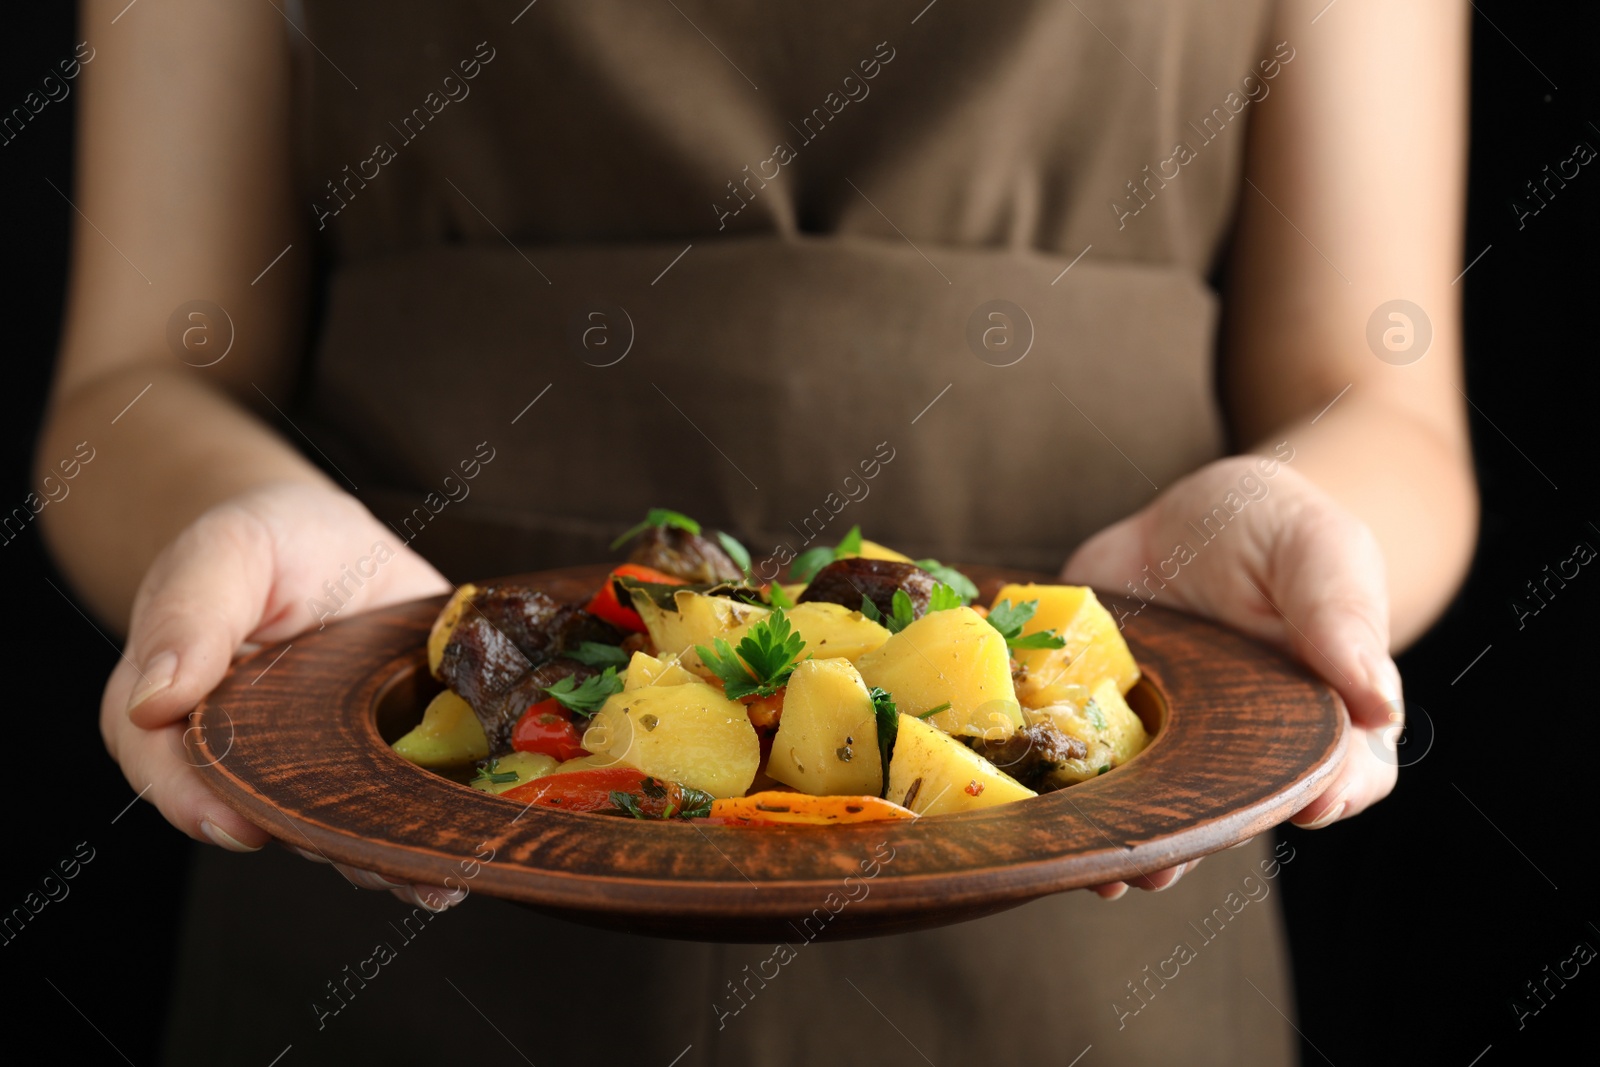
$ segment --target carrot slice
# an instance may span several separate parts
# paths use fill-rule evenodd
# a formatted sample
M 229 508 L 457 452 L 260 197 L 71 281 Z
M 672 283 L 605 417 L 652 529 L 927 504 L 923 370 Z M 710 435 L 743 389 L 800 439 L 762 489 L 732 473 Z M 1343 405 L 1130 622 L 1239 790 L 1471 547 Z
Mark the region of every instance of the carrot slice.
M 742 797 L 713 800 L 711 818 L 746 825 L 791 824 L 828 825 L 886 820 L 915 819 L 915 813 L 899 804 L 874 796 L 817 796 L 785 791 L 764 791 Z

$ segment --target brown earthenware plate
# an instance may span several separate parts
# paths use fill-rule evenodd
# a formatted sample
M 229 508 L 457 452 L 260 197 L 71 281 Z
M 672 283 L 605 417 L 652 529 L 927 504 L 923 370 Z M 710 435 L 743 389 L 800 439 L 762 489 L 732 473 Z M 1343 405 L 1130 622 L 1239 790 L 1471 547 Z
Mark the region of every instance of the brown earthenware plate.
M 426 671 L 425 638 L 443 597 L 353 617 L 243 658 L 199 709 L 198 725 L 186 734 L 191 758 L 228 804 L 285 843 L 397 879 L 466 887 L 583 923 L 681 939 L 758 942 L 788 936 L 862 937 L 956 922 L 1007 909 L 1044 895 L 1151 872 L 1234 845 L 1283 821 L 1316 795 L 1344 757 L 1348 716 L 1333 690 L 1276 652 L 1207 621 L 1147 604 L 1123 631 L 1145 676 L 1127 698 L 1153 735 L 1150 745 L 1131 762 L 1090 782 L 1009 805 L 910 821 L 827 827 L 749 828 L 654 822 L 520 806 L 409 764 L 388 745 L 415 724 L 439 685 Z M 521 577 L 561 600 L 582 601 L 598 587 L 607 568 L 593 565 Z M 1004 581 L 1050 580 L 1040 575 L 969 566 L 987 601 Z

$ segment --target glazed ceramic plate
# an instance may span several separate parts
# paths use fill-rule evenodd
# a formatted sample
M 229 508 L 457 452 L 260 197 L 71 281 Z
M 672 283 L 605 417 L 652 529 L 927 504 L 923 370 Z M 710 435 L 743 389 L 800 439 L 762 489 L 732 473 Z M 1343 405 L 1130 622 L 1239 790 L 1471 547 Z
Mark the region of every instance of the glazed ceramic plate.
M 192 760 L 232 808 L 285 843 L 399 880 L 461 886 L 584 923 L 681 939 L 762 942 L 804 924 L 828 937 L 870 936 L 976 918 L 1049 894 L 1148 873 L 1234 845 L 1284 821 L 1319 792 L 1344 755 L 1348 716 L 1335 692 L 1277 652 L 1198 618 L 1146 605 L 1123 631 L 1145 677 L 1127 697 L 1154 739 L 1133 761 L 1090 782 L 1009 805 L 907 821 L 826 827 L 755 828 L 655 822 L 520 806 L 418 768 L 393 753 L 389 743 L 415 725 L 439 685 L 426 671 L 425 638 L 443 597 L 354 617 L 244 658 L 199 709 L 198 727 L 186 735 Z M 598 587 L 608 568 L 595 565 L 518 577 L 564 601 L 583 601 Z M 1039 575 L 970 566 L 987 602 L 1003 581 L 1049 580 Z

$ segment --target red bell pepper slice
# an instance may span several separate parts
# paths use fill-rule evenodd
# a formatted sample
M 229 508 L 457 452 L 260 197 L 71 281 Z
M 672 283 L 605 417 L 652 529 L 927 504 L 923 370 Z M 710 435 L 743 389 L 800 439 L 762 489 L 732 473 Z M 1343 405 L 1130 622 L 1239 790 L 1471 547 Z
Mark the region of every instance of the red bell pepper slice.
M 646 627 L 638 612 L 618 598 L 616 591 L 616 578 L 627 577 L 650 583 L 674 585 L 686 584 L 685 580 L 649 567 L 637 564 L 623 564 L 612 571 L 603 585 L 586 606 L 587 611 L 619 627 L 634 632 L 645 633 Z
M 646 775 L 634 768 L 620 765 L 615 767 L 558 773 L 538 778 L 501 793 L 500 796 L 527 805 L 535 805 L 580 812 L 609 811 L 616 808 L 609 795 L 614 791 L 633 794 L 640 800 L 642 808 L 651 799 L 644 795 L 643 784 Z M 654 800 L 658 811 L 664 807 L 664 801 Z
M 581 744 L 583 731 L 573 720 L 573 714 L 553 698 L 531 705 L 513 728 L 511 740 L 513 749 L 517 751 L 547 754 L 562 762 L 588 754 Z

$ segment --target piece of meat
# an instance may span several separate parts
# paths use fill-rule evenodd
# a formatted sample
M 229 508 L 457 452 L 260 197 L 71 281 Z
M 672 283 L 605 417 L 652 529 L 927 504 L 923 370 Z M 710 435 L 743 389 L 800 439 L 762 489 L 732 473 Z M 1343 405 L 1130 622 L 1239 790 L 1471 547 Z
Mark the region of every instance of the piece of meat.
M 510 739 L 513 728 L 530 706 L 547 699 L 547 689 L 564 678 L 572 677 L 577 685 L 601 671 L 573 660 L 557 658 L 526 671 L 503 692 L 485 701 L 482 705 L 470 701 L 489 741 L 492 756 L 504 755 L 511 750 Z
M 1033 787 L 1058 764 L 1069 759 L 1083 759 L 1088 753 L 1084 742 L 1065 733 L 1048 722 L 1020 727 L 1013 735 L 1003 740 L 972 738 L 966 739 L 976 752 L 1026 786 Z
M 628 562 L 653 568 L 695 584 L 715 584 L 721 582 L 741 582 L 744 578 L 743 571 L 712 537 L 696 534 L 675 526 L 654 526 L 646 529 L 635 538 Z
M 884 616 L 893 615 L 892 599 L 896 590 L 904 590 L 910 599 L 914 617 L 920 618 L 926 612 L 935 582 L 932 575 L 913 564 L 897 561 L 854 557 L 834 561 L 819 570 L 798 598 L 799 602 L 823 602 L 839 604 L 855 610 L 860 610 L 864 598 L 869 599 Z
M 508 634 L 483 615 L 469 608 L 453 628 L 441 658 L 440 677 L 476 710 L 486 706 L 494 698 L 509 689 L 533 664 L 529 657 L 519 649 Z
M 587 611 L 579 605 L 562 605 L 550 620 L 549 629 L 552 650 L 557 657 L 576 649 L 585 642 L 613 645 L 620 645 L 627 635 L 623 630 Z

